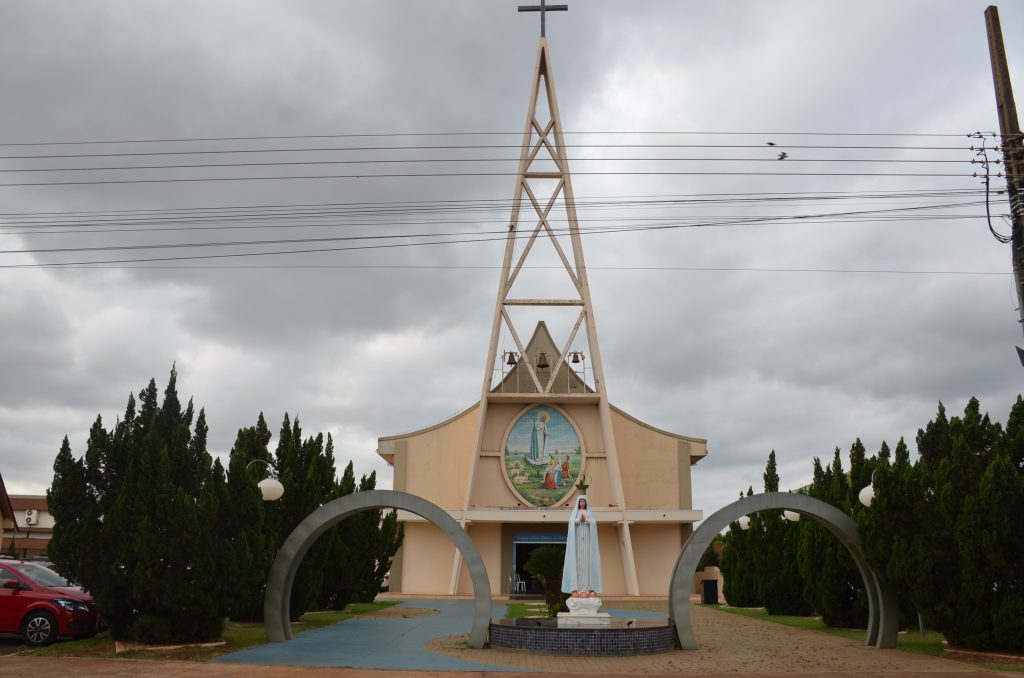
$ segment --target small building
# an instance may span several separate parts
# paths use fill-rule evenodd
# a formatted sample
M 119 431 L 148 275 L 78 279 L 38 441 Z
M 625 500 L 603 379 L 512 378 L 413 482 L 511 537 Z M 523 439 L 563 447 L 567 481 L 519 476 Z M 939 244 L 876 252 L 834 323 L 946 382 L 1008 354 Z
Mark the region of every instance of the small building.
M 54 521 L 48 510 L 46 495 L 9 495 L 0 475 L 0 517 L 2 517 L 2 533 L 0 533 L 0 553 L 13 555 L 23 558 L 47 556 L 49 542 L 53 534 Z
M 14 550 L 21 557 L 47 557 L 49 542 L 53 535 L 54 520 L 48 509 L 47 497 L 43 495 L 10 495 L 10 500 L 19 529 L 14 541 Z

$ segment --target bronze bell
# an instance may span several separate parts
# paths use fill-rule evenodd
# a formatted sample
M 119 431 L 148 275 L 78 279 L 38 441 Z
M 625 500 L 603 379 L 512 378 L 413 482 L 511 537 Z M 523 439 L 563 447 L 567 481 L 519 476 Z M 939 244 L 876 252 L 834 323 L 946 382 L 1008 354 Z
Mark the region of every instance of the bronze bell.
M 544 352 L 540 352 L 537 356 L 536 367 L 541 370 L 547 369 L 551 366 L 548 360 L 548 354 Z
M 517 364 L 516 355 L 515 353 L 510 351 L 507 355 L 506 365 L 510 366 L 514 366 Z
M 581 352 L 577 351 L 572 353 L 572 357 L 571 362 L 574 364 L 578 364 L 581 362 L 581 358 L 582 356 Z

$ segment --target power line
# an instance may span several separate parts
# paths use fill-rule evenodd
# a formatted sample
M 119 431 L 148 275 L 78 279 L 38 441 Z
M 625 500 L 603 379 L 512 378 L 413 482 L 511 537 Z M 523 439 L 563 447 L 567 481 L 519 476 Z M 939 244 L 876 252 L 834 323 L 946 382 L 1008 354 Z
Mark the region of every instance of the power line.
M 17 142 L 1 142 L 0 147 L 63 146 L 75 145 L 181 143 L 192 142 L 248 141 L 315 139 L 448 137 L 482 136 L 486 137 L 501 136 L 522 137 L 522 132 L 477 131 L 473 132 L 462 131 L 458 132 L 394 132 L 292 135 L 270 135 L 128 139 L 113 140 L 109 139 Z M 684 136 L 754 136 L 777 137 L 789 136 L 804 137 L 900 137 L 923 138 L 968 138 L 968 133 L 872 132 L 860 132 L 752 131 L 643 131 L 631 130 L 627 131 L 564 131 L 563 136 L 591 135 L 636 135 L 659 136 L 675 135 Z M 994 137 L 999 136 L 994 132 L 987 132 Z
M 251 162 L 241 163 L 211 163 L 144 165 L 95 166 L 88 167 L 0 168 L 0 173 L 74 172 L 84 172 L 183 169 L 302 166 L 309 165 L 356 165 L 401 164 L 464 163 L 515 163 L 519 158 L 508 157 L 504 158 L 441 158 L 318 160 Z M 738 163 L 779 162 L 776 157 L 748 158 L 687 157 L 604 157 L 590 158 L 569 158 L 571 163 L 592 162 L 733 162 Z M 883 164 L 971 164 L 971 160 L 961 159 L 895 159 L 873 158 L 800 158 L 788 157 L 786 163 L 860 163 Z
M 278 269 L 287 270 L 316 269 L 391 270 L 434 270 L 443 271 L 466 270 L 500 270 L 501 266 L 473 265 L 351 264 L 266 264 L 210 265 L 205 264 L 141 266 L 69 264 L 61 268 L 81 270 L 216 270 L 269 270 Z M 1011 276 L 1012 272 L 961 270 L 921 269 L 867 269 L 740 267 L 684 266 L 596 266 L 587 264 L 588 271 L 693 272 L 732 272 L 862 274 L 912 275 L 999 276 Z M 561 270 L 562 266 L 523 266 L 523 269 L 538 269 Z
M 463 238 L 452 240 L 368 244 L 352 246 L 264 252 L 242 252 L 87 262 L 53 262 L 33 264 L 13 264 L 0 267 L 5 268 L 57 267 L 71 265 L 136 263 L 315 253 L 397 248 L 487 242 L 509 238 L 526 239 L 534 237 L 532 232 L 520 231 L 510 234 L 503 231 L 415 234 L 394 234 L 363 236 L 340 236 L 320 238 L 298 238 L 252 241 L 238 241 L 211 243 L 171 243 L 35 249 L 0 251 L 0 254 L 25 254 L 167 249 L 316 243 L 400 239 L 420 237 L 496 236 Z M 891 215 L 922 209 L 915 207 L 882 210 L 782 217 L 746 218 L 729 221 L 681 224 L 662 224 L 649 226 L 580 228 L 581 234 L 587 235 L 675 229 L 762 224 L 784 219 L 788 221 L 805 222 L 815 217 L 823 218 L 866 215 L 864 214 Z M 552 229 L 555 234 L 566 234 L 570 229 Z
M 367 174 L 262 176 L 226 177 L 201 177 L 133 179 L 0 183 L 0 187 L 66 186 L 183 183 L 301 180 L 341 180 L 444 178 L 487 177 L 507 177 L 518 176 L 518 172 L 425 172 L 421 173 L 389 173 Z M 718 172 L 704 171 L 573 171 L 574 176 L 751 176 L 804 177 L 866 177 L 969 178 L 973 175 L 964 173 L 892 172 L 775 172 L 729 171 Z M 1017 178 L 1013 175 L 1004 175 L 1010 178 Z
M 707 204 L 761 202 L 783 202 L 801 200 L 895 199 L 908 198 L 949 197 L 959 195 L 985 195 L 982 188 L 942 188 L 942 189 L 846 191 L 727 192 L 672 194 L 610 195 L 604 196 L 576 196 L 573 206 L 590 207 L 597 205 L 622 205 Z M 205 205 L 168 208 L 142 208 L 115 210 L 97 210 L 43 211 L 0 213 L 0 217 L 71 216 L 119 215 L 126 214 L 175 214 L 183 212 L 207 211 L 220 213 L 225 210 L 281 210 L 335 208 L 381 209 L 403 208 L 421 208 L 434 210 L 481 205 L 504 209 L 513 204 L 510 198 L 479 198 L 403 201 L 326 203 L 298 203 L 239 205 Z
M 482 219 L 460 220 L 451 218 L 457 215 L 490 215 L 484 221 L 505 221 L 510 201 L 432 201 L 417 203 L 341 203 L 310 205 L 259 206 L 212 208 L 199 207 L 162 210 L 136 210 L 8 214 L 6 223 L 0 220 L 0 234 L 129 232 L 268 228 L 335 227 L 469 223 L 480 223 Z M 615 217 L 587 216 L 586 222 L 607 221 L 613 219 L 642 221 L 677 219 L 681 216 L 626 217 L 621 213 L 658 208 L 662 211 L 699 210 L 714 206 L 754 204 L 761 207 L 784 206 L 799 203 L 809 207 L 841 201 L 896 201 L 962 198 L 984 195 L 984 191 L 973 189 L 903 192 L 770 194 L 741 197 L 735 194 L 693 194 L 681 196 L 618 196 L 604 200 L 577 198 L 575 205 L 588 212 L 614 210 Z M 919 207 L 966 207 L 980 205 L 981 201 L 958 203 L 947 202 L 926 204 Z M 331 222 L 293 223 L 297 219 L 336 220 Z M 397 221 L 395 217 L 432 217 Z M 351 221 L 352 218 L 373 219 L 369 221 Z M 66 227 L 67 231 L 43 230 Z M 187 226 L 183 224 L 199 224 L 203 226 Z M 16 232 L 9 229 L 29 229 Z
M 359 152 L 449 150 L 522 150 L 522 144 L 451 144 L 441 145 L 432 144 L 412 146 L 407 145 L 369 146 L 298 147 L 276 148 L 241 148 L 159 151 L 141 151 L 106 153 L 42 154 L 0 156 L 0 160 L 27 159 L 64 159 L 204 155 L 319 152 Z M 646 144 L 595 143 L 591 144 L 563 144 L 564 149 L 737 149 L 750 150 L 754 149 L 770 151 L 775 147 L 790 150 L 893 150 L 936 151 L 940 150 L 971 151 L 970 147 L 962 146 L 856 145 L 788 144 L 768 146 L 764 144 Z
M 492 225 L 505 222 L 498 220 L 425 220 L 418 221 L 300 223 L 296 224 L 247 224 L 180 226 L 161 226 L 142 228 L 73 228 L 61 230 L 44 230 L 0 231 L 0 235 L 68 235 L 121 233 L 140 234 L 196 231 L 246 230 L 261 229 L 282 229 L 295 230 L 313 228 L 436 225 L 450 226 L 462 224 Z M 885 218 L 871 218 L 844 220 L 825 220 L 797 215 L 747 215 L 743 217 L 736 215 L 716 215 L 716 219 L 728 220 L 745 218 L 772 219 L 777 223 L 861 223 L 885 221 L 954 220 L 984 218 L 985 214 L 928 214 L 915 216 L 896 216 Z M 587 223 L 614 222 L 627 227 L 652 222 L 669 222 L 680 223 L 680 217 L 656 217 L 623 219 L 618 217 L 600 218 L 587 218 Z M 563 223 L 568 219 L 549 219 L 548 223 Z M 984 201 L 963 205 L 982 206 Z M 931 209 L 943 206 L 922 206 Z M 698 220 L 705 223 L 709 220 L 705 218 Z M 690 217 L 696 222 L 699 217 Z

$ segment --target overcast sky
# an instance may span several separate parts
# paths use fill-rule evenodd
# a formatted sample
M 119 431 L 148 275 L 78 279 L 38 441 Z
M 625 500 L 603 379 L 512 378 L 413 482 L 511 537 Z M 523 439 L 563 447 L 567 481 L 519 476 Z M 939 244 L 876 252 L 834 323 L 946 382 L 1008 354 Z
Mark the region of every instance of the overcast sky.
M 425 145 L 515 145 L 517 136 L 294 138 L 226 141 L 225 137 L 521 131 L 539 31 L 537 14 L 517 14 L 514 1 L 284 1 L 0 0 L 0 288 L 0 471 L 11 493 L 44 493 L 64 434 L 80 456 L 97 413 L 111 426 L 128 399 L 154 376 L 161 388 L 176 362 L 180 393 L 208 411 L 211 452 L 226 454 L 239 427 L 252 425 L 262 410 L 276 433 L 284 412 L 299 416 L 306 433 L 332 432 L 341 458 L 390 487 L 391 471 L 375 453 L 377 438 L 438 423 L 478 400 L 502 251 L 502 242 L 64 268 L 11 265 L 301 249 L 309 244 L 15 254 L 10 251 L 358 235 L 501 230 L 517 164 L 515 149 L 467 149 L 462 157 L 495 159 L 475 164 L 292 165 L 161 170 L 24 171 L 70 167 L 440 157 Z M 694 507 L 713 512 L 750 484 L 759 489 L 767 453 L 776 449 L 783 487 L 799 487 L 810 479 L 811 460 L 861 437 L 870 452 L 916 433 L 942 401 L 955 413 L 974 395 L 994 418 L 1004 422 L 1024 374 L 1012 347 L 1021 341 L 1007 249 L 990 235 L 983 208 L 982 188 L 967 133 L 998 130 L 981 1 L 959 0 L 646 2 L 575 1 L 568 12 L 548 16 L 548 32 L 564 128 L 579 147 L 571 152 L 577 197 L 621 201 L 624 196 L 732 196 L 703 206 L 580 208 L 582 226 L 653 219 L 706 226 L 586 236 L 584 242 L 611 402 L 651 425 L 708 440 L 708 456 L 694 468 Z M 365 217 L 296 217 L 294 205 L 427 203 L 496 200 L 496 211 Z M 1012 76 L 1024 73 L 1024 4 L 1005 2 L 1000 10 Z M 461 173 L 462 176 L 116 183 L 88 181 L 413 173 Z M 290 152 L 34 159 L 14 156 L 274 149 Z M 778 217 L 927 207 L 867 221 L 861 215 L 779 223 Z M 297 152 L 297 148 L 387 145 L 418 147 L 392 152 Z M 289 212 L 270 228 L 238 210 L 268 204 Z M 231 219 L 184 220 L 176 210 L 230 206 Z M 18 146 L 27 143 L 202 138 L 208 141 Z M 707 159 L 647 164 L 613 159 L 630 153 Z M 992 196 L 993 225 L 1005 232 L 1006 196 Z M 610 143 L 642 143 L 639 151 L 596 146 Z M 705 224 L 766 217 L 770 220 L 727 226 Z M 709 148 L 651 148 L 650 144 L 697 144 Z

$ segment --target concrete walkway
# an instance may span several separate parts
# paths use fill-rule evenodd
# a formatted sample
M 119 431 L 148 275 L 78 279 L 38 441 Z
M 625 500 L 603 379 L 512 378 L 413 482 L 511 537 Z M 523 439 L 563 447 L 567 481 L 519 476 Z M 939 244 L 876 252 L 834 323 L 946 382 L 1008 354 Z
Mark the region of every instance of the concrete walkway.
M 399 607 L 436 610 L 438 614 L 405 618 L 355 618 L 321 629 L 297 634 L 293 640 L 285 643 L 270 643 L 216 658 L 213 662 L 272 665 L 335 667 L 401 670 L 522 672 L 524 668 L 486 662 L 464 660 L 432 651 L 427 647 L 435 639 L 467 634 L 473 615 L 473 600 L 417 600 L 401 603 Z M 637 611 L 608 610 L 614 616 L 626 616 L 647 619 L 665 619 L 665 614 Z M 492 608 L 492 619 L 505 616 L 505 603 L 495 603 Z M 525 671 L 536 671 L 540 668 L 526 668 Z
M 355 618 L 320 629 L 297 634 L 293 640 L 285 643 L 270 643 L 216 658 L 214 662 L 249 664 L 331 667 L 354 667 L 372 669 L 458 671 L 516 671 L 509 667 L 459 659 L 429 651 L 426 645 L 437 638 L 468 633 L 473 615 L 473 600 L 418 600 L 399 604 L 400 607 L 436 610 L 438 614 L 405 618 Z M 505 604 L 494 604 L 491 617 L 503 617 Z

